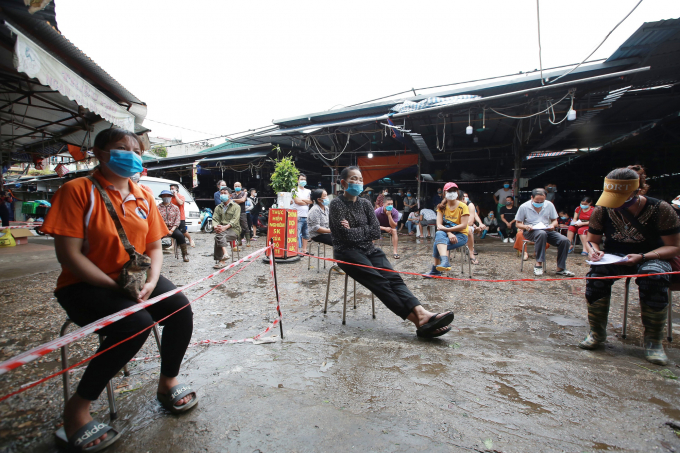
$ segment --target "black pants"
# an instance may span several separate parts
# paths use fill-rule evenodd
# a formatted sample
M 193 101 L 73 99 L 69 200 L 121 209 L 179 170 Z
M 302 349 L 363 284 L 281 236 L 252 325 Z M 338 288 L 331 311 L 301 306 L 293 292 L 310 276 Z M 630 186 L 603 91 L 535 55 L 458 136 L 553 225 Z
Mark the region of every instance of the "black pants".
M 185 233 L 187 232 L 186 220 L 180 220 L 180 223 L 178 228 L 177 228 L 180 232 Z
M 517 231 L 516 224 L 512 224 L 512 228 L 508 228 L 504 223 L 498 227 L 500 231 L 504 238 L 512 238 L 514 239 L 517 233 Z
M 10 218 L 10 211 L 7 207 L 5 202 L 4 201 L 0 201 L 0 216 L 2 223 L 1 223 L 3 227 L 8 226 L 9 226 Z
M 168 377 L 176 377 L 193 331 L 193 316 L 189 301 L 183 293 L 178 293 L 172 296 L 122 319 L 97 331 L 106 337 L 98 350 L 103 350 L 152 325 L 156 321 L 183 307 L 188 306 L 160 323 L 164 326 L 161 344 L 161 373 Z M 136 302 L 128 299 L 118 292 L 84 283 L 77 283 L 61 289 L 55 292 L 58 302 L 65 310 L 69 318 L 78 325 L 82 326 L 136 304 Z M 87 400 L 96 400 L 104 389 L 106 385 L 140 349 L 149 335 L 150 329 L 128 341 L 119 345 L 90 361 L 79 384 L 77 391 L 78 395 Z M 151 297 L 158 296 L 177 287 L 161 275 Z
M 177 241 L 178 245 L 181 245 L 186 244 L 186 240 L 183 234 L 180 230 L 180 228 L 176 228 L 171 235 L 171 237 Z
M 421 304 L 407 287 L 399 274 L 391 272 L 355 266 L 339 263 L 339 267 L 355 280 L 367 288 L 384 303 L 387 308 L 403 319 L 407 318 L 415 307 Z M 369 254 L 356 250 L 334 252 L 334 259 L 385 269 L 392 269 L 391 264 L 382 250 L 376 249 Z
M 330 233 L 326 233 L 324 234 L 320 234 L 310 240 L 332 246 L 332 238 Z
M 240 219 L 239 217 L 241 231 L 239 239 L 245 237 L 247 242 L 250 243 L 251 231 L 248 227 L 248 224 L 246 212 L 245 211 L 240 214 Z M 238 245 L 240 246 L 240 242 Z
M 670 275 L 654 275 L 647 277 L 637 277 L 634 282 L 638 285 L 640 302 L 657 311 L 664 309 L 668 302 L 668 288 L 670 284 Z M 671 265 L 666 261 L 660 260 L 651 260 L 634 266 L 612 264 L 608 265 L 596 265 L 591 267 L 586 277 L 597 277 L 623 275 L 664 273 L 672 271 Z M 586 280 L 586 299 L 590 304 L 602 298 L 611 296 L 611 287 L 617 279 L 608 279 L 594 280 Z

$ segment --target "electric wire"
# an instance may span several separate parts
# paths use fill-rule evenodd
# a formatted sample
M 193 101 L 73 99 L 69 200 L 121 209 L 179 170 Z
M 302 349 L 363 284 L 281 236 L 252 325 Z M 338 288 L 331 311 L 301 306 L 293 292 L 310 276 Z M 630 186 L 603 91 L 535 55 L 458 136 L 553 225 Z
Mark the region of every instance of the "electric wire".
M 542 64 L 542 57 L 541 40 L 540 23 L 540 19 L 539 0 L 536 0 L 537 17 L 538 35 L 539 60 L 540 73 L 541 77 L 541 85 L 544 85 L 543 71 Z
M 601 47 L 608 38 L 637 8 L 642 2 L 644 0 L 640 0 L 626 16 L 608 33 L 600 44 L 580 63 L 576 66 L 564 74 L 548 82 L 549 84 L 553 83 L 562 78 L 570 74 L 571 73 L 583 64 Z
M 185 130 L 199 133 L 207 135 L 218 135 L 214 133 L 209 133 L 192 129 L 179 126 L 159 121 L 153 120 L 145 117 L 145 121 L 150 121 L 155 123 L 160 124 Z

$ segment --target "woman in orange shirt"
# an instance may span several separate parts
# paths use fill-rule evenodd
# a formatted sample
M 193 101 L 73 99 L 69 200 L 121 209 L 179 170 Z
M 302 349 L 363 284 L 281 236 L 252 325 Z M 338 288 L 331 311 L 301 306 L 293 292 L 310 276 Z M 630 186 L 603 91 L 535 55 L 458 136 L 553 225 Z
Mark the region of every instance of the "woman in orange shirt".
M 112 128 L 97 134 L 93 151 L 100 164 L 91 177 L 83 177 L 67 182 L 54 195 L 51 208 L 41 229 L 54 237 L 57 257 L 62 267 L 55 294 L 59 303 L 75 323 L 82 326 L 176 288 L 170 281 L 160 275 L 163 258 L 160 239 L 169 233 L 151 195 L 129 179 L 142 168 L 143 143 L 133 132 Z M 174 413 L 191 409 L 197 402 L 196 394 L 189 385 L 180 385 L 176 378 L 193 330 L 193 315 L 187 298 L 180 292 L 99 330 L 106 337 L 99 349 L 103 350 L 152 325 L 155 321 L 178 311 L 160 324 L 164 326 L 161 347 L 161 371 L 158 387 L 158 398 L 164 406 Z M 65 405 L 63 435 L 72 449 L 80 450 L 94 446 L 105 448 L 117 440 L 120 434 L 106 424 L 94 422 L 89 412 L 91 402 L 97 399 L 109 381 L 141 348 L 149 334 L 148 330 L 90 361 L 76 392 Z M 124 265 L 130 260 L 103 198 L 93 181 L 97 181 L 110 200 L 128 239 L 136 251 L 150 257 L 151 264 L 137 300 L 133 300 L 121 291 L 117 279 Z

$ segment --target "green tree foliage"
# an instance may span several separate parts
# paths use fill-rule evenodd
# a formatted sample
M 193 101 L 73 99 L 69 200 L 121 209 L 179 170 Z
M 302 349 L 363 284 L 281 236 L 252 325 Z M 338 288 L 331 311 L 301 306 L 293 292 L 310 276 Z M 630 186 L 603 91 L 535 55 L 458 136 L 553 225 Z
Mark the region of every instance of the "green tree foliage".
M 168 153 L 167 152 L 167 148 L 164 146 L 156 146 L 151 148 L 150 152 L 155 155 L 159 157 L 163 158 L 167 157 Z
M 289 155 L 285 157 L 280 157 L 275 160 L 275 167 L 274 172 L 271 176 L 271 186 L 275 193 L 286 192 L 294 192 L 294 190 L 298 184 L 298 177 L 300 173 L 296 167 L 293 160 Z M 278 145 L 273 149 L 277 151 L 277 157 L 282 151 Z

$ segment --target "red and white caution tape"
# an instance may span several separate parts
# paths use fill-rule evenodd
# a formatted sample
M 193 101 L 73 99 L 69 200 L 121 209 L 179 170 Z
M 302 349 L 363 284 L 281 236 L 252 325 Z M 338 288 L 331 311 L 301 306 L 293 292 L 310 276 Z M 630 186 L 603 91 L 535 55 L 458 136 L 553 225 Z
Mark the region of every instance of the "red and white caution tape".
M 30 224 L 26 225 L 16 225 L 10 226 L 0 227 L 0 230 L 11 229 L 25 229 L 38 228 L 42 226 L 42 224 Z
M 253 259 L 264 253 L 268 247 L 256 251 L 221 269 L 203 278 L 155 297 L 144 302 L 133 305 L 133 306 L 98 320 L 80 328 L 68 334 L 25 352 L 0 363 L 0 375 L 39 358 L 64 346 L 72 343 L 117 321 L 173 295 L 183 291 L 239 265 L 248 260 Z

